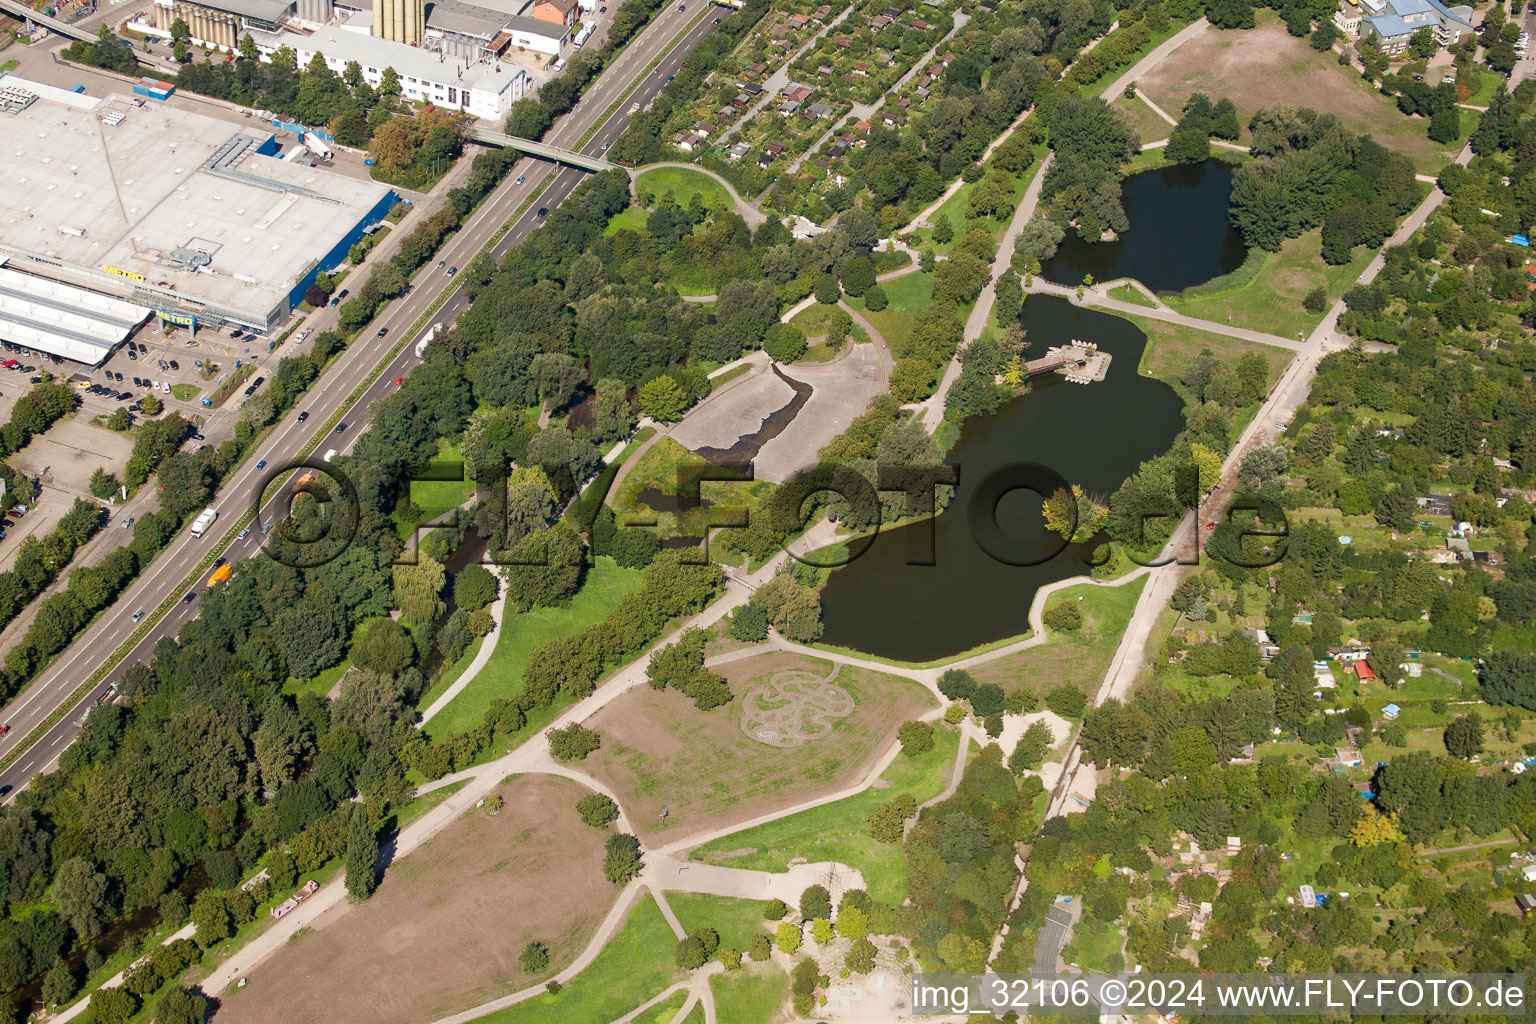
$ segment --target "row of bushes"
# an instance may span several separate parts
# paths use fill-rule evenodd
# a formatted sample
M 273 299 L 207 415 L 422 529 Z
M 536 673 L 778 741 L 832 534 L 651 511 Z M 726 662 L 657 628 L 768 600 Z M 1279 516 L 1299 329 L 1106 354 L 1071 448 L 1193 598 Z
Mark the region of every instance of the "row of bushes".
M 56 577 L 77 550 L 99 530 L 104 517 L 100 506 L 84 499 L 76 499 L 70 510 L 59 521 L 52 532 L 42 539 L 27 537 L 20 543 L 12 569 L 0 573 L 0 628 L 7 624 Z
M 1142 51 L 1151 40 L 1151 32 L 1147 23 L 1143 20 L 1105 37 L 1091 50 L 1078 56 L 1066 76 L 1067 81 L 1083 85 L 1091 84 L 1106 74 L 1120 70 L 1131 65 L 1142 55 Z

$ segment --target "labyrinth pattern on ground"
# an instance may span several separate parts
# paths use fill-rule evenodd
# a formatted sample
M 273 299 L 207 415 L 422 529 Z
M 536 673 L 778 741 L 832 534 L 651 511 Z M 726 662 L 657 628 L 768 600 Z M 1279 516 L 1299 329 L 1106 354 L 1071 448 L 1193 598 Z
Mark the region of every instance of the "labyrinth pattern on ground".
M 743 701 L 742 729 L 751 738 L 767 745 L 786 748 L 798 746 L 829 733 L 834 720 L 846 717 L 855 710 L 855 702 L 848 692 L 830 681 L 836 674 L 823 679 L 801 669 L 790 669 L 776 673 L 762 686 L 746 695 Z

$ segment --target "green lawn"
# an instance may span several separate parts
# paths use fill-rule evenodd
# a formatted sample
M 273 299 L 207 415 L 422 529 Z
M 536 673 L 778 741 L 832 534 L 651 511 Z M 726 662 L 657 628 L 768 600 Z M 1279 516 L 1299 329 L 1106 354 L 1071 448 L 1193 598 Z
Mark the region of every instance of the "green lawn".
M 557 1021 L 567 1024 L 605 1024 L 635 1009 L 678 979 L 671 957 L 677 940 L 653 900 L 648 894 L 634 904 L 622 929 L 611 939 L 588 968 L 556 994 L 544 994 L 479 1019 L 486 1024 L 546 1024 Z
M 465 478 L 457 480 L 414 480 L 410 482 L 409 499 L 421 512 L 420 516 L 408 515 L 407 503 L 401 501 L 392 514 L 398 537 L 403 541 L 408 540 L 420 524 L 430 522 L 445 513 L 460 506 L 475 493 L 475 483 L 463 472 L 464 462 L 457 446 L 446 440 L 440 440 L 438 456 L 432 465 L 435 469 L 448 471 L 442 475 L 459 475 Z
M 638 588 L 642 574 L 637 570 L 622 568 L 607 556 L 599 556 L 589 569 L 583 586 L 567 608 L 542 608 L 519 614 L 508 614 L 499 637 L 495 653 L 479 673 L 456 698 L 423 728 L 432 740 L 479 725 L 492 699 L 509 697 L 521 690 L 523 668 L 529 651 L 557 637 L 576 633 L 603 620 L 625 595 Z M 533 735 L 542 725 L 539 718 L 554 717 L 557 707 L 532 714 L 523 735 Z
M 710 987 L 714 998 L 717 1020 L 731 1024 L 769 1024 L 775 1017 L 789 995 L 789 979 L 782 969 L 770 964 L 745 967 L 738 971 L 715 976 L 710 979 Z
M 722 837 L 692 852 L 691 859 L 718 863 L 730 867 L 777 872 L 787 870 L 792 859 L 801 856 L 812 862 L 837 861 L 861 871 L 873 898 L 899 905 L 906 897 L 905 863 L 900 845 L 875 842 L 865 831 L 865 818 L 898 793 L 909 792 L 920 804 L 943 790 L 945 773 L 953 764 L 957 755 L 958 731 L 946 725 L 937 728 L 935 748 L 916 758 L 899 755 L 883 774 L 884 788 L 871 788 L 853 796 Z M 722 856 L 739 851 L 752 851 L 738 856 Z
M 343 660 L 342 662 L 317 674 L 314 678 L 306 680 L 290 677 L 283 689 L 284 694 L 295 695 L 306 692 L 321 695 L 328 693 L 350 666 L 350 660 Z
M 182 383 L 172 384 L 171 391 L 174 397 L 181 401 L 191 401 L 200 393 L 201 388 L 191 384 Z
M 1079 923 L 1072 940 L 1065 950 L 1067 960 L 1089 970 L 1107 970 L 1107 957 L 1120 954 L 1121 945 L 1125 941 L 1114 924 L 1103 925 L 1093 924 L 1084 921 Z
M 805 309 L 792 318 L 790 323 L 801 329 L 808 339 L 812 339 L 825 335 L 828 329 L 828 324 L 831 313 L 835 306 L 818 302 Z
M 699 480 L 699 494 L 708 504 L 692 509 L 673 511 L 648 510 L 641 512 L 640 492 L 654 487 L 666 496 L 679 494 L 681 472 L 706 466 L 706 461 L 670 437 L 663 437 L 647 450 L 624 477 L 610 501 L 622 526 L 633 521 L 636 525 L 654 520 L 658 533 L 665 538 L 676 535 L 699 536 L 711 525 L 719 522 L 727 510 L 754 509 L 772 492 L 774 485 L 766 481 L 739 482 Z
M 686 1003 L 688 996 L 687 991 L 678 991 L 633 1019 L 633 1024 L 669 1024 Z
M 1165 302 L 1176 311 L 1198 318 L 1245 327 L 1290 338 L 1311 331 L 1324 316 L 1307 312 L 1302 306 L 1303 299 L 1313 288 L 1322 287 L 1330 304 L 1350 288 L 1369 262 L 1374 252 L 1357 246 L 1350 264 L 1330 266 L 1321 261 L 1320 230 L 1314 229 L 1284 243 L 1279 253 L 1267 254 L 1261 271 L 1243 286 L 1189 298 L 1163 296 Z
M 647 228 L 648 211 L 635 206 L 631 206 L 617 214 L 612 218 L 604 231 L 604 236 L 611 236 L 624 229 L 642 232 Z
M 995 682 L 1007 691 L 1024 685 L 1042 694 L 1062 684 L 1075 686 L 1091 696 L 1097 690 L 1143 588 L 1146 576 L 1118 587 L 1082 585 L 1055 592 L 1048 600 L 1047 609 L 1060 603 L 1077 602 L 1083 615 L 1083 627 L 1073 632 L 1053 632 L 1046 643 L 974 667 L 970 670 L 979 682 Z
M 846 298 L 850 306 L 866 316 L 893 350 L 901 350 L 910 336 L 912 315 L 932 304 L 932 275 L 918 271 L 895 278 L 881 284 L 888 298 L 888 307 L 880 312 L 868 312 L 862 298 Z
M 1465 102 L 1470 105 L 1481 106 L 1486 106 L 1490 103 L 1500 86 L 1506 84 L 1508 80 L 1504 75 L 1498 74 L 1485 69 L 1478 69 L 1479 87 Z
M 739 899 L 703 894 L 673 893 L 667 896 L 668 902 L 684 929 L 689 932 L 701 927 L 713 927 L 720 936 L 720 948 L 745 952 L 752 936 L 759 932 L 767 933 L 764 911 L 767 901 Z
M 752 371 L 752 364 L 744 363 L 725 372 L 710 378 L 710 388 L 712 392 L 718 390 L 726 384 Z
M 1110 290 L 1108 294 L 1111 298 L 1155 309 L 1155 303 L 1144 292 L 1130 284 L 1121 284 Z
M 968 206 L 975 183 L 967 181 L 926 220 L 935 224 L 940 215 L 946 217 L 954 231 L 954 237 L 950 242 L 941 244 L 931 241 L 931 229 L 920 228 L 911 233 L 913 248 L 933 248 L 936 253 L 946 254 L 967 230 L 976 224 L 982 224 L 995 236 L 1000 235 L 1011 219 L 1029 183 L 1038 169 L 1038 161 L 1045 151 L 1045 146 L 1039 146 L 1036 151 L 1035 160 L 1023 173 L 1014 177 L 1014 186 L 1010 200 L 1006 206 L 998 211 L 996 217 L 982 217 L 970 220 Z
M 1119 96 L 1109 104 L 1133 130 L 1137 132 L 1143 144 L 1167 138 L 1174 128 L 1139 98 Z
M 732 208 L 732 202 L 726 189 L 711 177 L 701 172 L 684 168 L 667 167 L 646 170 L 636 179 L 636 190 L 648 189 L 658 201 L 667 191 L 671 191 L 678 205 L 684 209 L 688 208 L 694 195 L 702 195 L 705 203 L 710 209 L 727 210 Z
M 706 1024 L 706 1015 L 702 1003 L 697 1003 L 682 1024 Z
M 1116 314 L 1134 323 L 1147 335 L 1148 341 L 1140 362 L 1139 372 L 1167 381 L 1176 380 L 1199 351 L 1208 347 L 1221 360 L 1234 360 L 1250 351 L 1255 351 L 1266 358 L 1270 366 L 1269 379 L 1272 384 L 1294 356 L 1292 350 L 1250 341 L 1148 317 L 1116 312 Z

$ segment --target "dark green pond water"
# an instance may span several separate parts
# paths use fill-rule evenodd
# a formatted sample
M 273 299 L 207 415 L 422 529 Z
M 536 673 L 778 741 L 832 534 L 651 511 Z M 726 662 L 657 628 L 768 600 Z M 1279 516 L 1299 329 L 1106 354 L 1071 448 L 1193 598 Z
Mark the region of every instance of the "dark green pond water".
M 1051 282 L 1077 286 L 1090 273 L 1097 282 L 1132 276 L 1154 291 L 1181 290 L 1235 270 L 1245 260 L 1246 248 L 1227 218 L 1234 167 L 1213 160 L 1200 164 L 1176 165 L 1131 176 L 1123 182 L 1123 203 L 1130 229 L 1114 241 L 1083 242 L 1074 231 L 1067 234 L 1054 258 L 1042 267 L 1042 276 Z
M 1036 590 L 1044 584 L 1087 572 L 1088 545 L 1062 547 L 1061 538 L 1044 530 L 1040 495 L 1022 489 L 998 495 L 1005 467 L 1035 462 L 1105 498 L 1144 460 L 1165 451 L 1182 426 L 1180 400 L 1170 387 L 1136 372 L 1147 337 L 1132 323 L 1119 317 L 1076 307 L 1057 297 L 1034 295 L 1027 300 L 1020 318 L 1031 342 L 1026 357 L 1042 356 L 1048 347 L 1075 339 L 1095 342 L 1113 357 L 1107 380 L 1084 386 L 1054 375 L 1035 380 L 1032 392 L 1004 406 L 995 416 L 968 419 L 948 460 L 960 469 L 955 498 L 938 519 L 882 532 L 864 554 L 832 574 L 823 594 L 825 641 L 884 656 L 913 661 L 934 659 L 1027 631 L 1027 613 Z M 913 552 L 926 553 L 931 530 L 934 565 L 909 565 Z M 1035 565 L 1004 564 L 990 550 L 1015 563 L 1035 560 L 1059 551 L 1052 558 Z

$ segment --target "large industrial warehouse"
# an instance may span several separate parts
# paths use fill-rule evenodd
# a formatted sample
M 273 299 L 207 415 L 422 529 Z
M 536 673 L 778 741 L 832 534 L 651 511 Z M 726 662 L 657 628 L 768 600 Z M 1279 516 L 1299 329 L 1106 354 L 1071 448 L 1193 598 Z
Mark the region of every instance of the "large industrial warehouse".
M 18 288 L 12 275 L 0 282 L 0 335 L 34 348 L 89 365 L 98 365 L 118 342 L 102 325 L 132 318 L 131 305 L 150 310 L 172 323 L 269 330 L 286 319 L 318 272 L 338 265 L 365 230 L 382 220 L 397 198 L 387 186 L 280 159 L 272 132 L 116 93 L 101 99 L 9 76 L 0 76 L 0 254 L 6 269 L 53 283 L 50 289 Z M 47 310 L 62 305 L 104 314 L 88 327 L 76 324 L 65 332 Z M 131 303 L 128 309 L 84 301 L 79 290 Z

